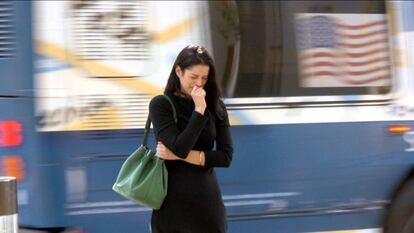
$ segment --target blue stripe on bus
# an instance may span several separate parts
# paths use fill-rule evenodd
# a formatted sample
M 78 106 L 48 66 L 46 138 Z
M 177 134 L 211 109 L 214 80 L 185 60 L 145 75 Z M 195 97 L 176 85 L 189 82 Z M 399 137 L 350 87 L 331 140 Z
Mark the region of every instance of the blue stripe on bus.
M 39 64 L 39 63 L 47 61 L 49 61 L 53 64 L 52 65 L 45 67 L 40 66 L 42 65 L 38 65 L 34 66 L 34 73 L 36 74 L 50 72 L 58 71 L 70 68 L 72 67 L 71 65 L 66 63 L 62 63 L 59 61 L 55 59 L 48 57 L 40 55 L 35 55 L 35 63 Z

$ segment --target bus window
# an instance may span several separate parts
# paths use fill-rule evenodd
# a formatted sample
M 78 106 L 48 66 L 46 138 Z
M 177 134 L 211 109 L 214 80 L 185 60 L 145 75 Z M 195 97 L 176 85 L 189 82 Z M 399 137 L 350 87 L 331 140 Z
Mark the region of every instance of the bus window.
M 210 5 L 213 49 L 223 94 L 226 98 L 253 97 L 350 95 L 385 94 L 391 90 L 391 76 L 388 33 L 385 11 L 385 2 L 379 1 L 354 1 L 351 5 L 349 1 L 271 1 L 251 2 L 247 1 L 221 2 L 212 1 Z

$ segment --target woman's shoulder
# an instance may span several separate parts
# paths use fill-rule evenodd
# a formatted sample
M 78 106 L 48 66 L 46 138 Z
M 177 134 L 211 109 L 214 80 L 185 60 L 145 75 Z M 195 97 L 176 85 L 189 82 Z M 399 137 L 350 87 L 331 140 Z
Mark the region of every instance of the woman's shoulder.
M 161 95 L 157 95 L 152 98 L 149 105 L 151 110 L 153 107 L 157 108 L 165 108 L 169 106 L 170 106 L 168 99 L 167 99 L 168 97 L 163 94 L 159 94 Z
M 218 101 L 218 105 L 216 109 L 216 116 L 217 116 L 219 120 L 224 120 L 229 117 L 228 116 L 228 115 L 225 103 L 220 99 Z
M 225 103 L 224 103 L 222 99 L 219 99 L 218 102 L 219 106 L 225 109 L 226 109 Z

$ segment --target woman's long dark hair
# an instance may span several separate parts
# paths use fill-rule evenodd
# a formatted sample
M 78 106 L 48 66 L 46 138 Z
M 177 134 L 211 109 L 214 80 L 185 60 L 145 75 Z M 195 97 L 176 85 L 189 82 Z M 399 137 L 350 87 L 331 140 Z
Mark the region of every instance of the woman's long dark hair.
M 182 50 L 178 55 L 175 61 L 168 79 L 164 94 L 175 95 L 173 94 L 182 93 L 179 78 L 176 73 L 176 67 L 179 66 L 182 71 L 185 72 L 185 70 L 195 65 L 205 65 L 209 66 L 208 79 L 203 89 L 206 91 L 206 99 L 207 107 L 210 111 L 218 113 L 221 115 L 224 113 L 223 107 L 219 104 L 219 100 L 221 95 L 220 90 L 217 84 L 216 79 L 216 72 L 213 60 L 211 56 L 205 48 L 200 46 L 189 45 Z

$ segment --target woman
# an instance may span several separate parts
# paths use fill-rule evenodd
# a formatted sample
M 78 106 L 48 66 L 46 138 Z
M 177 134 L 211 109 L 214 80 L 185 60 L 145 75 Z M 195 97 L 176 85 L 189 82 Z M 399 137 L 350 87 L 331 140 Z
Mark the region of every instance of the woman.
M 216 176 L 213 167 L 227 167 L 231 164 L 233 150 L 228 117 L 224 104 L 219 98 L 220 94 L 216 81 L 214 62 L 204 47 L 190 45 L 184 48 L 179 54 L 172 68 L 164 93 L 170 97 L 176 109 L 178 122 L 174 122 L 171 105 L 165 97 L 157 96 L 152 99 L 149 108 L 155 134 L 158 142 L 157 149 L 157 155 L 164 160 L 168 171 L 168 190 L 167 195 L 160 209 L 152 212 L 151 227 L 153 233 L 225 233 L 227 228 L 225 210 Z

